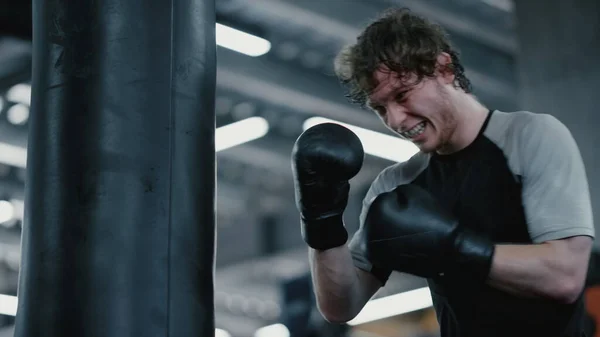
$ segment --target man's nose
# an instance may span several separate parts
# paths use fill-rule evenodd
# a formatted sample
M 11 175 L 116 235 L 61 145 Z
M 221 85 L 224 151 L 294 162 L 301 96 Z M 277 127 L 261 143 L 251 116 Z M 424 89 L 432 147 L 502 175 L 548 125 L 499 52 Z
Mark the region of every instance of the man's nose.
M 389 127 L 395 130 L 400 130 L 403 123 L 407 117 L 407 112 L 405 108 L 398 104 L 390 104 L 387 109 L 388 110 L 387 115 L 387 123 Z

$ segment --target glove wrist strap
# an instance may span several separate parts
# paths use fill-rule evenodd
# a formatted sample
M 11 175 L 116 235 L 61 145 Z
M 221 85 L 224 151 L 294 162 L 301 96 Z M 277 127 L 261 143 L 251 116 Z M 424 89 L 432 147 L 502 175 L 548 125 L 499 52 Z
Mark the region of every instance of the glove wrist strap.
M 460 269 L 468 269 L 469 273 L 479 282 L 485 282 L 489 275 L 495 250 L 494 244 L 488 239 L 470 232 L 464 231 L 459 234 L 456 241 L 458 250 L 458 257 L 457 261 Z
M 334 216 L 309 220 L 303 218 L 301 229 L 303 240 L 312 248 L 318 250 L 325 250 L 338 247 L 344 245 L 348 239 L 348 233 L 344 226 L 342 213 Z

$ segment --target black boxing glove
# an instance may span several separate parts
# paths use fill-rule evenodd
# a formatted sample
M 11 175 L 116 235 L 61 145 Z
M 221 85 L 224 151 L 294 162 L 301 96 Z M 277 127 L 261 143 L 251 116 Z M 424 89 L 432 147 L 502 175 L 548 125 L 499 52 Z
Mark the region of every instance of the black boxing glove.
M 414 185 L 400 185 L 392 191 L 379 195 L 373 202 L 368 211 L 365 223 L 367 252 L 373 261 L 394 270 L 428 278 L 444 275 L 462 275 L 469 272 L 471 280 L 484 281 L 488 277 L 494 252 L 494 243 L 460 226 L 456 218 L 442 207 L 428 192 Z
M 348 234 L 343 223 L 343 213 L 347 205 L 350 186 L 348 181 L 359 172 L 362 166 L 364 155 L 362 144 L 357 136 L 350 130 L 338 124 L 330 123 L 324 123 L 312 127 L 303 132 L 296 141 L 292 153 L 292 169 L 294 177 L 295 196 L 296 204 L 301 216 L 301 230 L 303 239 L 310 247 L 320 250 L 324 250 L 344 245 L 348 238 Z

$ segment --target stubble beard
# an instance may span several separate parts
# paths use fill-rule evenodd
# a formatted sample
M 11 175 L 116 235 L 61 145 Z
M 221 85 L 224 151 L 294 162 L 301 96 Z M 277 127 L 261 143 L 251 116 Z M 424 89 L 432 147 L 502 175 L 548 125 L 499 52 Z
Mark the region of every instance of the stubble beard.
M 442 127 L 441 125 L 439 132 L 438 145 L 435 150 L 438 154 L 447 154 L 455 151 L 452 141 L 458 125 L 457 112 L 452 104 L 449 96 L 443 89 L 439 87 L 439 95 L 441 99 L 441 103 L 439 115 Z

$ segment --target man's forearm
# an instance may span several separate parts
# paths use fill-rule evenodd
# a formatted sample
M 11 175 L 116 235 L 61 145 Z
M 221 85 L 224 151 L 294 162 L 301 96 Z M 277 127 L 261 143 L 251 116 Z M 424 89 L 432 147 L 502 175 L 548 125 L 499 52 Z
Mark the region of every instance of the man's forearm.
M 330 321 L 345 321 L 351 316 L 355 315 L 355 302 L 358 297 L 355 290 L 359 281 L 349 252 L 347 247 L 343 246 L 324 251 L 320 251 L 312 249 L 309 250 L 311 265 L 312 277 L 318 306 L 323 315 Z
M 545 298 L 565 303 L 569 303 L 575 300 L 581 292 L 583 285 L 587 268 L 586 252 L 574 254 L 566 245 L 545 243 L 543 244 L 519 245 L 496 245 L 496 247 L 488 282 L 492 286 L 518 296 L 527 297 Z

